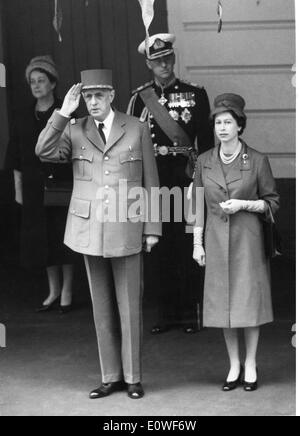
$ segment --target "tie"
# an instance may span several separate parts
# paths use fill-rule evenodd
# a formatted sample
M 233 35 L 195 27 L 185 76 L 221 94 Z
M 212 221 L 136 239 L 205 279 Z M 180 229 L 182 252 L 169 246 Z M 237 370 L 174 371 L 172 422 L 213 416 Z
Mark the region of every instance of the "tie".
M 106 143 L 106 139 L 105 135 L 103 131 L 104 125 L 104 123 L 99 123 L 98 127 L 99 133 L 104 143 L 105 145 Z

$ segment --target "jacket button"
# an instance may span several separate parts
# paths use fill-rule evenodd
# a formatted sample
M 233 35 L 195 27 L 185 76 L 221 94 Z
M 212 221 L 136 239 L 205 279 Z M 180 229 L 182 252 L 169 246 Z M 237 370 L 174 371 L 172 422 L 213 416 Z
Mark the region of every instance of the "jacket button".
M 109 159 L 109 157 L 107 156 L 103 159 L 106 161 L 110 160 Z
M 86 149 L 83 145 L 81 148 L 82 150 L 86 150 Z
M 155 138 L 156 135 L 154 133 L 150 136 L 153 138 Z
M 105 189 L 108 190 L 109 188 L 108 184 L 107 186 L 106 184 Z
M 109 171 L 105 171 L 105 175 L 109 175 L 111 173 Z
M 109 204 L 109 200 L 107 200 L 106 199 L 105 204 Z
M 80 154 L 80 160 L 84 159 L 83 158 L 82 154 L 81 156 Z

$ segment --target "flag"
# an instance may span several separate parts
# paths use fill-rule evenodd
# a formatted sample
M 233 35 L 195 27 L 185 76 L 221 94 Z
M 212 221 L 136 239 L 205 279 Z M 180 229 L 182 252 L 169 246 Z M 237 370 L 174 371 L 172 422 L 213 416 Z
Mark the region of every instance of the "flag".
M 223 9 L 222 5 L 221 0 L 219 0 L 218 3 L 217 9 L 217 13 L 219 18 L 218 29 L 218 33 L 220 33 L 222 29 L 223 21 L 222 22 L 223 14 Z
M 146 41 L 145 39 L 146 51 L 148 57 L 149 55 L 149 28 L 151 24 L 154 17 L 154 1 L 156 0 L 138 0 L 140 4 L 142 11 L 142 16 L 146 32 Z
M 55 9 L 53 21 L 53 26 L 57 33 L 59 38 L 59 42 L 62 42 L 62 39 L 60 31 L 62 26 L 63 17 L 61 3 L 60 5 L 60 0 L 55 0 L 55 2 L 54 9 Z

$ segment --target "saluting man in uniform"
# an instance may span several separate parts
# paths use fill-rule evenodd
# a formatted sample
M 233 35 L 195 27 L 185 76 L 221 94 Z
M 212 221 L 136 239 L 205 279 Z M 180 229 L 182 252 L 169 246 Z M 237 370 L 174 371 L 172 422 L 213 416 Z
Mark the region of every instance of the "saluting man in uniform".
M 117 390 L 127 389 L 129 397 L 135 399 L 142 398 L 144 393 L 141 383 L 141 296 L 141 253 L 144 240 L 146 251 L 150 251 L 157 242 L 161 233 L 161 224 L 158 219 L 152 223 L 144 217 L 148 208 L 151 188 L 159 187 L 158 173 L 148 126 L 135 118 L 119 112 L 111 107 L 115 94 L 112 82 L 112 74 L 110 70 L 88 70 L 81 73 L 82 83 L 73 86 L 66 95 L 61 109 L 54 112 L 45 129 L 41 132 L 36 148 L 36 153 L 42 160 L 57 162 L 71 159 L 73 163 L 74 185 L 66 226 L 65 244 L 75 251 L 84 254 L 91 293 L 98 344 L 102 377 L 101 386 L 90 393 L 90 399 L 106 397 Z M 120 188 L 119 180 L 126 181 L 129 190 L 143 188 L 149 195 L 144 196 L 139 208 L 135 209 L 130 195 L 124 195 L 124 187 Z M 78 107 L 82 92 L 90 116 L 71 121 L 70 116 Z M 125 220 L 119 214 L 125 206 L 126 213 Z
M 212 147 L 214 142 L 212 129 L 209 123 L 210 106 L 207 94 L 204 88 L 179 79 L 174 75 L 175 55 L 173 45 L 175 41 L 175 36 L 171 34 L 156 34 L 149 38 L 149 49 L 147 53 L 145 40 L 139 45 L 138 52 L 146 57 L 146 65 L 153 72 L 154 80 L 140 87 L 134 92 L 129 104 L 127 113 L 147 122 L 151 131 L 151 135 L 156 158 L 161 186 L 170 188 L 180 187 L 183 195 L 184 188 L 189 186 L 193 175 L 194 166 L 198 155 Z M 199 319 L 200 307 L 198 302 L 203 298 L 199 295 L 199 283 L 203 278 L 191 259 L 193 241 L 191 235 L 185 233 L 185 222 L 174 222 L 174 211 L 171 211 L 171 222 L 163 222 L 163 237 L 157 252 L 160 286 L 158 323 L 152 329 L 152 334 L 159 334 L 183 322 L 185 333 L 194 333 L 200 325 Z

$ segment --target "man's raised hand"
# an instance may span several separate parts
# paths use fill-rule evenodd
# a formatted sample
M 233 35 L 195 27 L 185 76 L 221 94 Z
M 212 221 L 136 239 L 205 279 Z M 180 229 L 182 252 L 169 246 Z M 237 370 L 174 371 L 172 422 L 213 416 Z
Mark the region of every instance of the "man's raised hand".
M 78 108 L 80 100 L 81 95 L 82 83 L 78 83 L 78 84 L 72 86 L 65 96 L 63 104 L 61 109 L 60 112 L 61 115 L 66 117 L 70 117 L 73 112 Z

